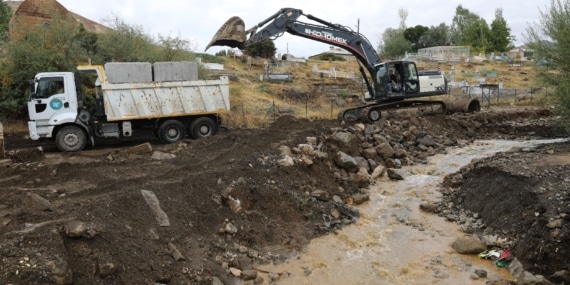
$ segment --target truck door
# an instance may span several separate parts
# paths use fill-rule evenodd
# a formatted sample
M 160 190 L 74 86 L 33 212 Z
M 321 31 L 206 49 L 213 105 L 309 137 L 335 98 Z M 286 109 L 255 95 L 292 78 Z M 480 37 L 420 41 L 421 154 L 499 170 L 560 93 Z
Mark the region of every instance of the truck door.
M 75 110 L 70 110 L 70 104 L 68 95 L 70 91 L 63 77 L 56 76 L 58 77 L 44 77 L 40 78 L 35 85 L 35 92 L 32 93 L 28 102 L 28 108 L 30 119 L 34 121 L 41 120 L 48 120 L 58 113 L 62 112 L 77 111 Z

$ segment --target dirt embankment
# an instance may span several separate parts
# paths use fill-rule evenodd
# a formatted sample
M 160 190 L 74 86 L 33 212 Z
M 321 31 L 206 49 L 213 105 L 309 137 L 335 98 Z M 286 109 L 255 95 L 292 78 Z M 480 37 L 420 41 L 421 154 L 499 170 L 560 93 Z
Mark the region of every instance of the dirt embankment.
M 242 278 L 250 278 L 259 283 L 270 283 L 256 275 L 256 263 L 281 262 L 294 251 L 301 250 L 312 238 L 337 230 L 359 218 L 356 204 L 366 202 L 369 183 L 377 175 L 384 175 L 404 165 L 425 163 L 427 157 L 444 151 L 448 147 L 471 143 L 473 139 L 551 137 L 557 134 L 549 107 L 480 112 L 476 114 L 421 117 L 414 113 L 397 114 L 371 125 L 349 124 L 326 120 L 312 121 L 283 116 L 266 129 L 230 130 L 214 137 L 164 146 L 150 139 L 152 151 L 148 152 L 141 148 L 132 149 L 132 145 L 149 141 L 145 138 L 120 148 L 112 148 L 108 145 L 77 153 L 52 152 L 50 146 L 45 147 L 46 153 L 31 155 L 31 150 L 13 153 L 14 163 L 0 169 L 0 280 L 16 284 L 211 284 L 215 279 L 229 285 L 236 270 L 242 270 Z M 527 229 L 528 218 L 515 215 L 511 220 L 498 225 L 487 222 L 495 229 L 521 235 L 520 229 Z M 544 275 L 561 269 L 542 258 L 543 264 L 531 267 Z M 563 214 L 570 211 L 545 202 L 538 212 Z M 519 207 L 520 194 L 502 195 L 518 199 L 503 199 L 506 209 Z M 555 250 L 554 243 L 566 237 L 568 226 L 563 223 L 558 235 L 546 249 Z M 475 212 L 479 207 L 467 195 L 460 206 Z M 18 151 L 18 139 L 6 137 L 8 151 Z M 548 183 L 549 176 L 543 176 L 545 193 L 561 184 Z M 480 212 L 486 220 L 493 221 L 496 211 Z M 503 188 L 496 186 L 485 191 L 506 192 Z M 464 174 L 463 187 L 469 186 L 469 174 Z M 536 236 L 552 234 L 543 230 L 532 234 Z M 534 212 L 526 209 L 527 215 L 534 216 Z M 563 167 L 552 171 L 566 171 Z M 551 252 L 542 250 L 541 256 Z M 517 253 L 529 252 L 517 249 Z

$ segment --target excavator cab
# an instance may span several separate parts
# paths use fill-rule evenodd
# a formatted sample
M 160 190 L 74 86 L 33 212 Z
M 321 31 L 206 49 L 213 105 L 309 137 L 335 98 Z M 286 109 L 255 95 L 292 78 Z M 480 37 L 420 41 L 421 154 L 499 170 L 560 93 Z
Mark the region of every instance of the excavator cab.
M 385 100 L 402 99 L 408 97 L 414 97 L 415 94 L 419 93 L 419 79 L 415 63 L 406 61 L 391 61 L 376 65 L 375 89 L 376 91 L 376 100 Z

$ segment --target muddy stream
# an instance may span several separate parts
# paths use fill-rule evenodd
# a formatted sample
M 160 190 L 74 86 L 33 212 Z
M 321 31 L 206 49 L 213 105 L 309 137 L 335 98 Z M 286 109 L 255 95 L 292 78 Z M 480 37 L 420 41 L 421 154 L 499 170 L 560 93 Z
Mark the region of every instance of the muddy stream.
M 349 226 L 338 232 L 313 240 L 303 253 L 279 265 L 265 265 L 259 269 L 285 274 L 273 284 L 343 284 L 364 285 L 391 284 L 483 284 L 487 281 L 501 279 L 513 280 L 507 269 L 497 267 L 492 261 L 455 253 L 450 244 L 458 237 L 464 235 L 460 230 L 458 225 L 434 214 L 420 212 L 419 205 L 423 203 L 440 201 L 441 194 L 437 190 L 445 175 L 456 172 L 463 166 L 468 164 L 474 159 L 491 156 L 495 153 L 507 151 L 514 147 L 530 147 L 553 141 L 480 141 L 463 148 L 450 149 L 447 154 L 432 157 L 428 165 L 417 165 L 402 169 L 407 173 L 404 181 L 379 181 L 371 190 L 369 202 L 358 207 L 362 216 L 356 224 Z M 477 268 L 487 271 L 488 277 L 477 280 L 471 278 Z

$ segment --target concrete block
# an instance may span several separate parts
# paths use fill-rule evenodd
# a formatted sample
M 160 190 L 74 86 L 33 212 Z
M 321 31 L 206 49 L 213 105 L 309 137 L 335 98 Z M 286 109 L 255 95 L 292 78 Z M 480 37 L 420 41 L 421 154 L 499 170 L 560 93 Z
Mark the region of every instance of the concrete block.
M 171 81 L 193 81 L 198 80 L 198 63 L 194 62 L 157 62 L 153 64 L 154 81 L 158 82 Z
M 111 83 L 145 83 L 152 82 L 152 67 L 151 63 L 145 62 L 112 62 L 105 64 L 105 69 L 107 80 Z

